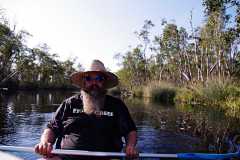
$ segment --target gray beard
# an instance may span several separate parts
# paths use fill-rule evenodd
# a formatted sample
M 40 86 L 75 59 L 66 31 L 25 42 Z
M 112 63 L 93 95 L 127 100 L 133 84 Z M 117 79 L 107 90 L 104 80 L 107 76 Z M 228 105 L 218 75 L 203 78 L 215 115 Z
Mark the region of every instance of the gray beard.
M 96 94 L 88 93 L 82 90 L 81 92 L 83 104 L 83 109 L 86 114 L 91 114 L 97 111 L 99 111 L 103 108 L 104 104 L 105 97 L 105 93 L 102 93 L 100 97 L 99 93 Z

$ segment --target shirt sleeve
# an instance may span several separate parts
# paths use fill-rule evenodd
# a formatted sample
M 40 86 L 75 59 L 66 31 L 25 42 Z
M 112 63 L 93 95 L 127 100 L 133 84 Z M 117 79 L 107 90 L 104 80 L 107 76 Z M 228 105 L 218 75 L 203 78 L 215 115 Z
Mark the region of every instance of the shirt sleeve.
M 53 118 L 49 122 L 47 125 L 47 128 L 50 128 L 54 133 L 56 137 L 60 136 L 62 134 L 63 128 L 63 122 L 62 124 L 65 115 L 66 113 L 67 107 L 67 103 L 64 101 L 58 108 L 54 114 Z
M 120 127 L 120 132 L 121 136 L 127 137 L 126 136 L 132 131 L 137 131 L 136 126 L 129 112 L 127 107 L 124 102 L 120 100 L 118 103 L 119 104 L 118 109 L 118 120 Z

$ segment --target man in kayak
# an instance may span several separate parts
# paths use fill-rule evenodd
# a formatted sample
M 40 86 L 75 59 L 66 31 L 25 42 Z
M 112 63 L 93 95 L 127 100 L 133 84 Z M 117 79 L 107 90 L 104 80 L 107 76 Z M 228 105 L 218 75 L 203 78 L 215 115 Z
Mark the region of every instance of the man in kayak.
M 60 159 L 64 160 L 71 159 L 94 159 L 93 157 L 78 157 L 69 155 L 63 156 L 58 155 L 53 157 L 51 153 L 53 146 L 56 140 L 56 147 L 63 149 L 95 151 L 108 152 L 120 152 L 123 146 L 122 137 L 124 137 L 126 142 L 125 152 L 128 158 L 135 158 L 139 155 L 136 149 L 137 137 L 136 127 L 124 102 L 117 98 L 107 95 L 106 94 L 108 89 L 118 85 L 118 79 L 116 75 L 106 70 L 104 64 L 98 60 L 94 60 L 88 70 L 84 72 L 80 72 L 74 73 L 71 77 L 72 84 L 79 86 L 81 89 L 81 94 L 69 98 L 63 101 L 63 102 L 57 110 L 52 120 L 48 124 L 41 137 L 40 143 L 35 146 L 35 152 L 41 154 L 47 159 Z M 95 159 L 102 159 L 100 157 L 96 157 Z

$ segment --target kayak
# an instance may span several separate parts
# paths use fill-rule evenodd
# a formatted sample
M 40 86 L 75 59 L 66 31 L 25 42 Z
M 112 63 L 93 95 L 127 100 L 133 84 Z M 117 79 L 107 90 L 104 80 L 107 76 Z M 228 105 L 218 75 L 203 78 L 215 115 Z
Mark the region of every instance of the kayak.
M 0 159 L 11 160 L 23 160 L 23 159 L 16 156 L 12 155 L 11 154 L 0 151 Z

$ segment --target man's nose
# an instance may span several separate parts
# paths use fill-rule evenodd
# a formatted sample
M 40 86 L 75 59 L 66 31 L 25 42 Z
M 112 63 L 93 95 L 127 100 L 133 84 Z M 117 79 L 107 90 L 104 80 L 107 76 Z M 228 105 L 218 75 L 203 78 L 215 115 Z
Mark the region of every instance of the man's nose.
M 92 84 L 97 84 L 99 82 L 95 79 L 93 79 L 92 82 Z

